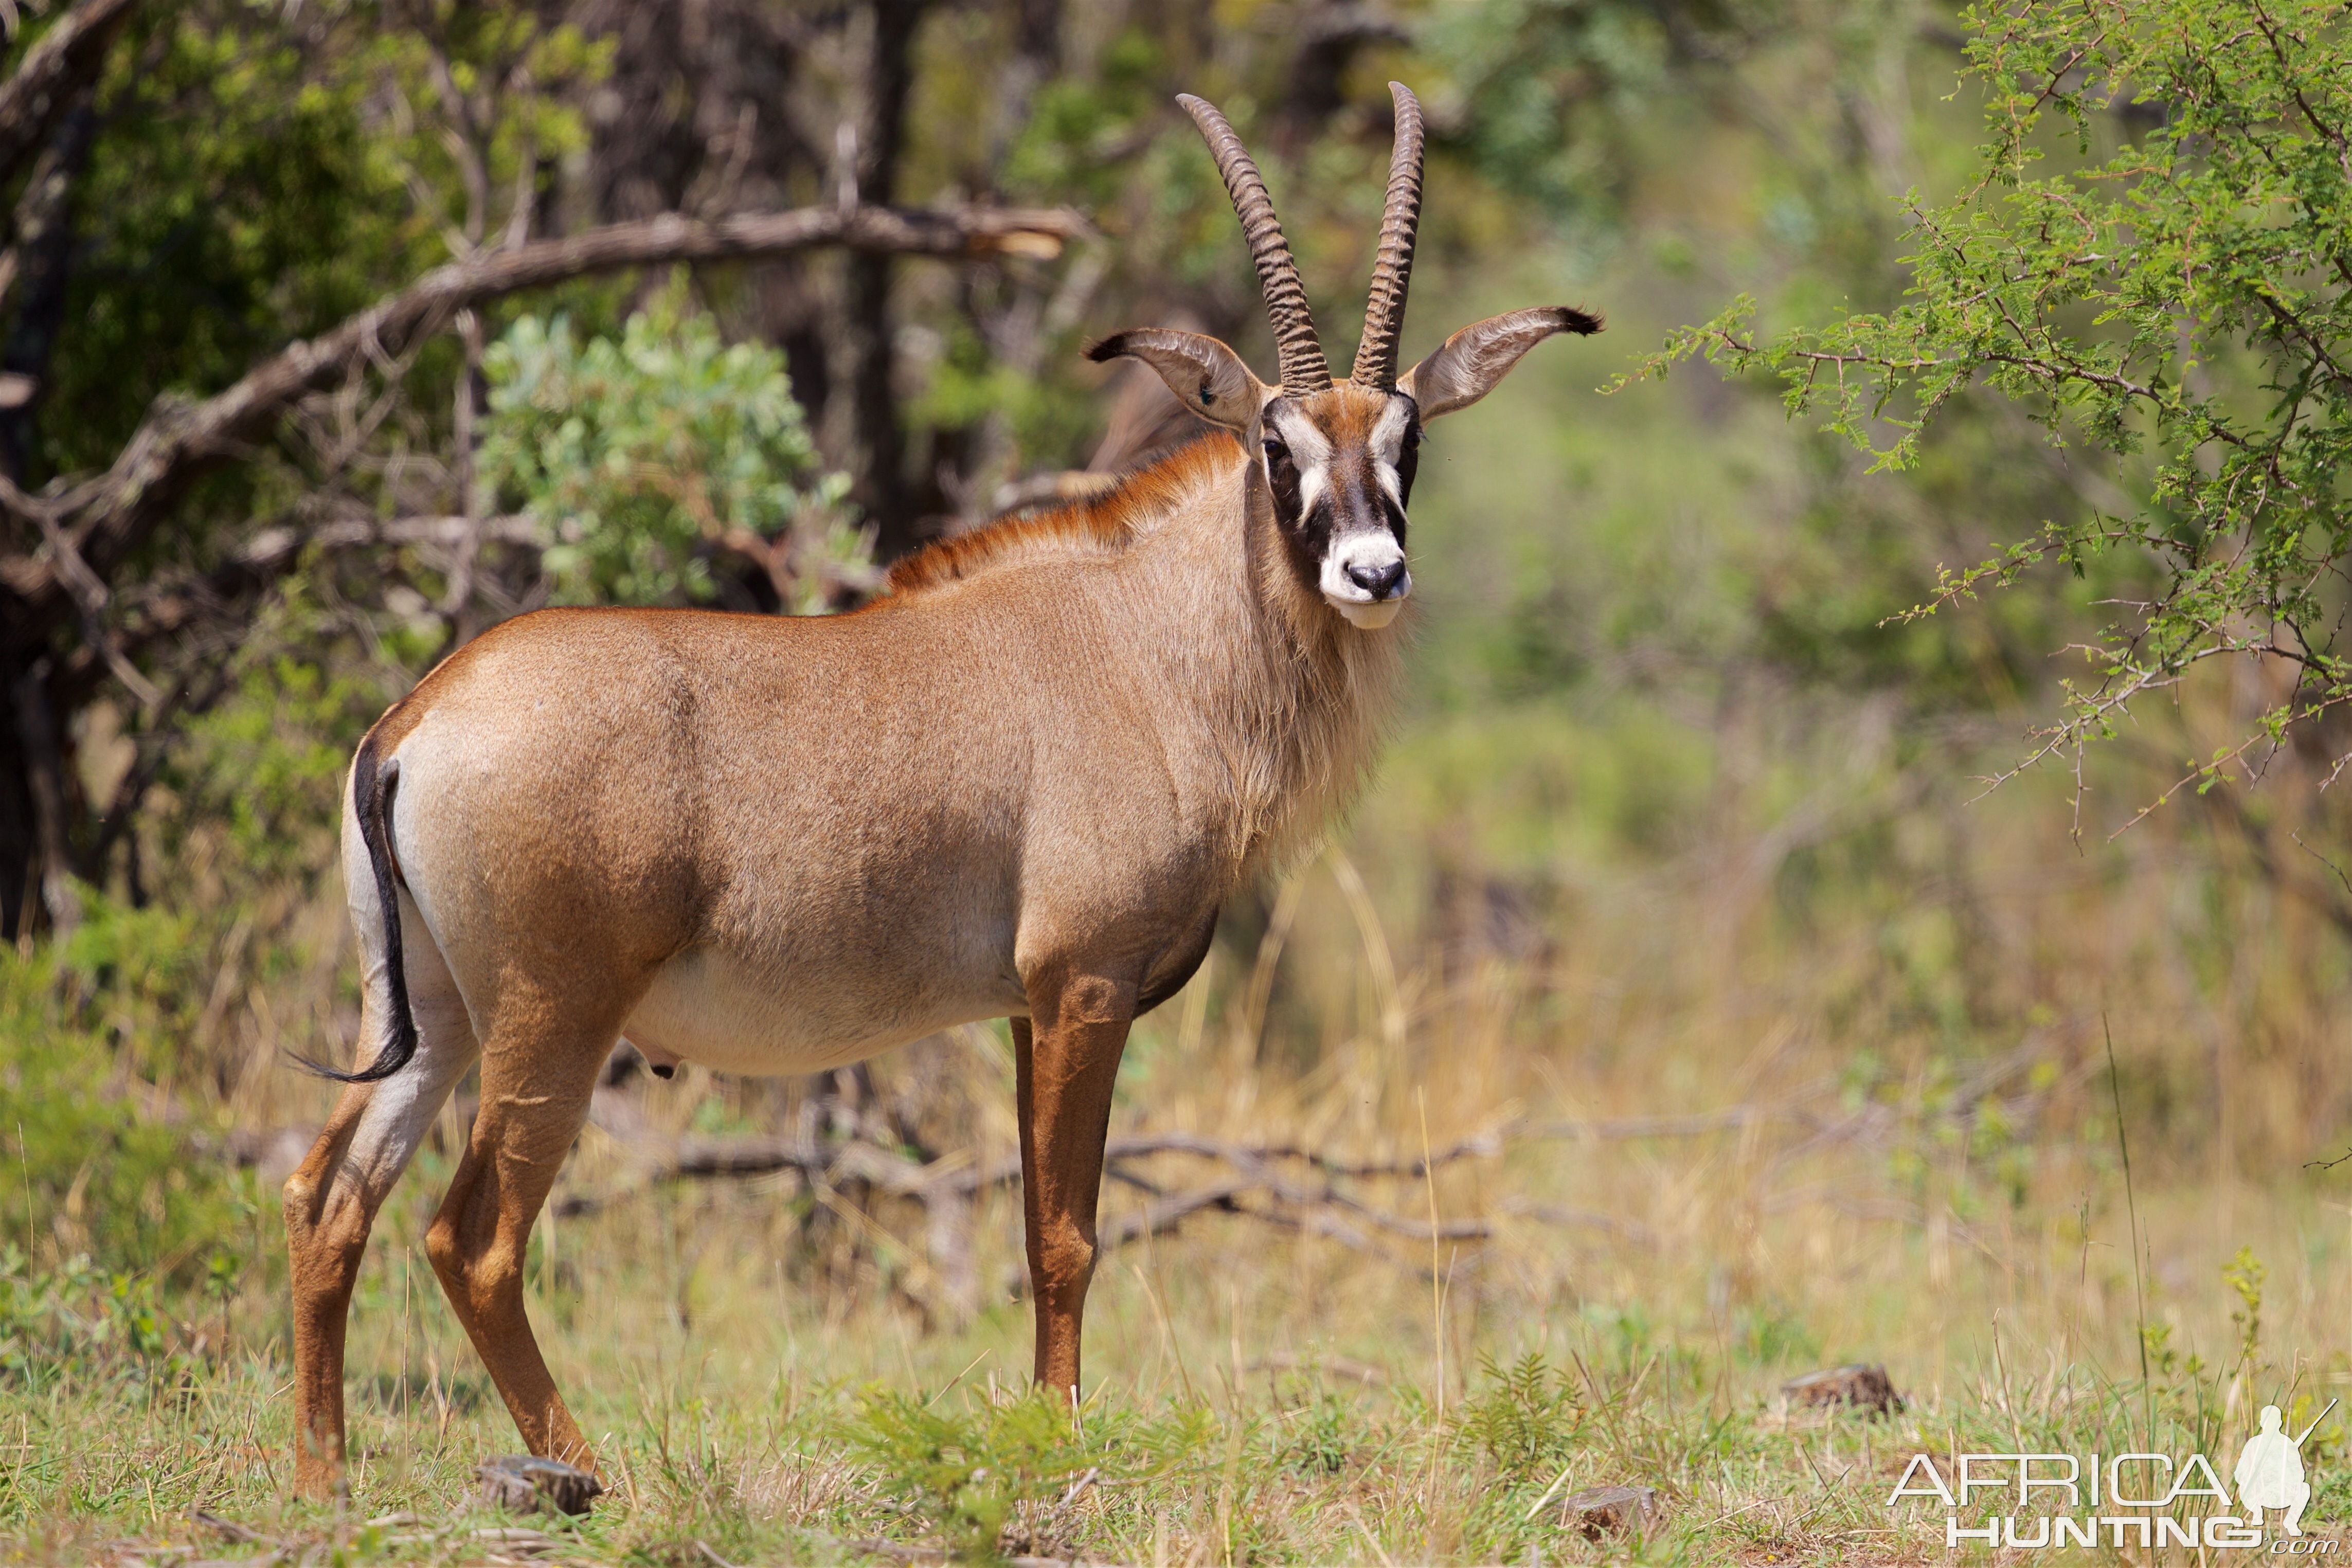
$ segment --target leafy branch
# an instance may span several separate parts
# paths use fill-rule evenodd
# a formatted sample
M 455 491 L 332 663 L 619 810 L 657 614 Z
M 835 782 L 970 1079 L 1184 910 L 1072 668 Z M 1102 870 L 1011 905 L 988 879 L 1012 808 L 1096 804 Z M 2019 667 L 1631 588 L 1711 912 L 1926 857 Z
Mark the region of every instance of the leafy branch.
M 1776 379 L 1790 415 L 1816 417 L 1886 474 L 1914 467 L 1938 415 L 1960 397 L 1991 393 L 2019 404 L 2052 444 L 2104 453 L 2136 482 L 2125 517 L 2091 507 L 1964 570 L 1939 569 L 1934 594 L 1888 621 L 1906 624 L 2052 561 L 2080 574 L 2096 556 L 2133 550 L 2155 561 L 2163 584 L 2070 653 L 2090 664 L 2090 678 L 2061 682 L 2062 715 L 1993 785 L 2053 758 L 2072 758 L 2079 784 L 2084 747 L 2113 735 L 2136 701 L 2219 655 L 2282 658 L 2297 666 L 2294 693 L 2257 717 L 2245 739 L 2194 768 L 2181 784 L 2209 789 L 2255 747 L 2352 697 L 2352 672 L 2337 643 L 2352 506 L 2336 479 L 2352 453 L 2352 29 L 2341 8 L 2304 0 L 2089 0 L 2064 6 L 1979 4 L 1969 13 L 1970 72 L 1988 95 L 1979 178 L 1948 204 L 1909 197 L 1908 293 L 1896 308 L 1763 334 L 1755 298 L 1742 295 L 1712 321 L 1680 329 L 1619 385 L 1700 358 L 1727 373 Z M 2140 139 L 2094 155 L 2126 107 L 2155 121 Z

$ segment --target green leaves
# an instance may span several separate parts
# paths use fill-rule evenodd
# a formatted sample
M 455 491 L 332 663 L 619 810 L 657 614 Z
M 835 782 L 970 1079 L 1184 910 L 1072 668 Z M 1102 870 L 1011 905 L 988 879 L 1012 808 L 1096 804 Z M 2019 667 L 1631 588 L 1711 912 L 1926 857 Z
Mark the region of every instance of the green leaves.
M 1026 1397 L 982 1403 L 976 1411 L 938 1410 L 906 1394 L 877 1388 L 860 1400 L 860 1418 L 847 1433 L 854 1446 L 889 1472 L 897 1485 L 925 1510 L 961 1558 L 985 1561 L 993 1558 L 998 1536 L 1015 1503 L 1056 1495 L 1087 1467 L 1074 1436 L 1070 1413 L 1041 1392 Z
M 1519 1481 L 1534 1479 L 1557 1469 L 1581 1434 L 1584 1411 L 1566 1368 L 1554 1368 L 1540 1352 L 1529 1349 L 1512 1364 L 1500 1364 L 1490 1355 L 1481 1358 L 1479 1385 L 1464 1406 L 1458 1422 L 1460 1431 L 1500 1474 Z
M 608 76 L 617 39 L 589 39 L 572 23 L 551 25 L 525 7 L 434 0 L 377 34 L 360 59 L 387 97 L 393 134 L 377 136 L 372 151 L 385 172 L 415 197 L 418 219 L 437 224 L 449 250 L 460 255 L 485 243 L 494 228 L 515 221 L 519 205 L 525 222 L 545 180 L 542 163 L 586 150 L 590 137 L 578 104 L 579 89 Z
M 887 1488 L 907 1500 L 962 1561 L 992 1561 L 1007 1531 L 1034 1548 L 1055 1545 L 1069 1526 L 1058 1516 L 1095 1481 L 1132 1479 L 1205 1459 L 1215 1422 L 1204 1407 L 1178 1405 L 1150 1417 L 1121 1406 L 1075 1411 L 1053 1391 L 1038 1387 L 1019 1395 L 973 1394 L 951 1404 L 935 1396 L 928 1401 L 878 1385 L 862 1392 L 840 1435 L 853 1451 L 882 1471 Z
M 1979 567 L 1942 575 L 1937 603 L 2054 556 L 2072 566 L 2116 548 L 2147 552 L 2164 573 L 2153 600 L 2125 604 L 2088 652 L 2091 676 L 2065 685 L 2065 716 L 2042 734 L 2029 763 L 2104 735 L 2139 694 L 2170 685 L 2205 658 L 2244 652 L 2284 658 L 2301 667 L 2298 690 L 2259 726 L 2265 736 L 2352 695 L 2336 646 L 2340 568 L 2352 522 L 2336 475 L 2352 455 L 2352 33 L 2337 6 L 2232 0 L 1979 7 L 1969 12 L 1971 70 L 1988 95 L 1977 181 L 1948 204 L 1911 204 L 1910 291 L 1900 308 L 1759 338 L 1754 300 L 1743 296 L 1714 321 L 1678 332 L 1636 373 L 1653 376 L 1690 357 L 1779 378 L 1790 413 L 1814 414 L 1889 471 L 1916 464 L 1923 433 L 1949 405 L 1982 387 L 2022 405 L 2051 443 L 2105 455 L 2138 507 L 2120 517 L 2088 508 Z M 2242 747 L 2191 776 L 2232 765 Z
M 1613 216 L 1624 178 L 1624 145 L 1646 106 L 1675 89 L 1671 30 L 1653 7 L 1613 3 L 1564 3 L 1560 0 L 1503 0 L 1494 4 L 1435 8 L 1426 24 L 1424 44 L 1436 63 L 1461 85 L 1466 111 L 1461 139 L 1479 168 L 1505 189 L 1531 200 L 1553 221 Z M 1702 30 L 1722 24 L 1711 7 L 1703 9 Z
M 122 1342 L 143 1350 L 155 1336 L 152 1286 L 204 1268 L 203 1253 L 220 1249 L 238 1230 L 249 1187 L 223 1155 L 200 1152 L 191 1134 L 210 1133 L 148 1113 L 140 1074 L 187 1034 L 203 1027 L 213 935 L 190 915 L 128 908 L 90 888 L 84 893 L 87 917 L 67 943 L 0 958 L 0 1372 L 17 1366 L 31 1319 L 50 1313 L 58 1289 L 79 1301 L 104 1282 L 104 1270 L 137 1270 L 145 1281 L 136 1301 L 111 1286 Z M 28 1260 L 62 1265 L 66 1275 L 47 1280 Z
M 710 597 L 712 556 L 729 551 L 766 568 L 782 602 L 805 613 L 823 610 L 833 587 L 870 569 L 867 541 L 850 528 L 842 507 L 846 477 L 823 473 L 779 351 L 754 344 L 724 345 L 709 318 L 688 312 L 675 289 L 627 320 L 621 338 L 577 342 L 566 319 L 521 318 L 484 358 L 491 390 L 480 470 L 503 502 L 520 507 L 545 526 L 550 542 L 544 559 L 560 602 L 658 602 Z

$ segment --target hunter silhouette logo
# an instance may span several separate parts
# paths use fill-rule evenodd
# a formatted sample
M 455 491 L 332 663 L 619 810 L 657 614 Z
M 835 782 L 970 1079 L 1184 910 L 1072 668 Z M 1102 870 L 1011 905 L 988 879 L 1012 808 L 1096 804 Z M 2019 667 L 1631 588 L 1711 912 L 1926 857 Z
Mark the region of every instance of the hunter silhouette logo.
M 2302 1513 L 2312 1497 L 2312 1489 L 2305 1474 L 2300 1448 L 2336 1403 L 2332 1399 L 2327 1407 L 2299 1437 L 2289 1438 L 2282 1429 L 2282 1413 L 2277 1406 L 2264 1406 L 2260 1414 L 2261 1429 L 2248 1439 L 2233 1469 L 2232 1479 L 2250 1523 L 2260 1528 L 2265 1510 L 2285 1510 L 2282 1528 L 2288 1536 L 2299 1536 Z

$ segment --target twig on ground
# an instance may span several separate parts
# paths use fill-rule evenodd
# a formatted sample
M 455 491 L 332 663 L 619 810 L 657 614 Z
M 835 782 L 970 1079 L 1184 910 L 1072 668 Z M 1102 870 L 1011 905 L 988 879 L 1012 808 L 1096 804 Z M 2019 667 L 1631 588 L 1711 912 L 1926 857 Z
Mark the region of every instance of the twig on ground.
M 275 1546 L 282 1544 L 277 1539 L 236 1521 L 211 1513 L 202 1509 L 191 1509 L 190 1518 L 193 1522 L 228 1540 L 245 1544 L 266 1544 Z
M 1366 1385 L 1385 1385 L 1390 1380 L 1387 1372 L 1370 1364 L 1338 1355 L 1299 1355 L 1287 1353 L 1276 1353 L 1256 1358 L 1245 1364 L 1244 1371 L 1315 1371 L 1326 1373 Z

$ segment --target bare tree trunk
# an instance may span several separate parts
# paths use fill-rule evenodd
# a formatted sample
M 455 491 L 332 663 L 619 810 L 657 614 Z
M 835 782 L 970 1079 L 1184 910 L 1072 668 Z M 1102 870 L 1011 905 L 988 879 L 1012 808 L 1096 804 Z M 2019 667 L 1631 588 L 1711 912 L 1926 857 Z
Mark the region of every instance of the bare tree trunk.
M 0 372 L 25 379 L 10 385 L 23 389 L 0 404 L 0 466 L 21 486 L 41 479 L 37 414 L 55 346 L 64 326 L 74 236 L 73 193 L 95 143 L 100 120 L 92 91 L 86 90 L 60 122 L 52 142 L 37 163 L 16 207 L 13 236 L 18 304 L 14 324 L 0 355 Z
M 37 905 L 35 883 L 40 862 L 34 803 L 30 792 L 30 772 L 17 731 L 12 701 L 7 723 L 0 725 L 0 940 L 12 941 L 30 926 Z M 14 693 L 21 672 L 0 666 L 0 689 Z
M 0 296 L 15 291 L 24 303 L 5 355 L 9 369 L 25 360 L 35 376 L 45 374 L 62 312 L 70 225 L 65 221 L 71 186 L 87 159 L 99 125 L 90 89 L 121 26 L 135 8 L 137 0 L 79 0 L 29 50 L 0 87 L 0 183 L 40 155 L 20 200 L 8 251 L 0 259 Z M 67 875 L 65 771 L 56 746 L 57 725 L 46 678 L 49 666 L 41 638 L 0 635 L 0 689 L 7 708 L 0 726 L 0 939 L 12 940 L 47 916 L 70 923 L 79 907 Z M 0 410 L 0 470 L 21 478 L 32 455 L 30 407 Z M 13 550 L 16 532 L 32 535 L 20 517 L 0 530 Z M 45 322 L 37 343 L 28 328 Z
M 923 541 L 904 475 L 905 451 L 894 387 L 892 292 L 896 258 L 885 254 L 867 253 L 850 256 L 845 266 L 845 300 L 840 338 L 843 391 L 848 401 L 848 461 L 855 499 L 877 530 L 877 554 L 885 560 L 903 555 Z M 928 0 L 872 0 L 863 100 L 858 106 L 854 172 L 858 204 L 887 204 L 896 199 L 913 70 L 913 42 Z
M 614 71 L 593 101 L 591 197 L 602 222 L 635 220 L 673 210 L 698 214 L 790 205 L 819 190 L 827 200 L 836 193 L 829 164 L 840 114 L 825 64 L 843 47 L 846 7 L 808 11 L 738 0 L 576 0 L 570 16 L 586 33 L 615 45 Z M 837 461 L 849 446 L 845 399 L 836 426 L 824 423 L 839 380 L 831 361 L 843 312 L 840 267 L 759 264 L 747 270 L 757 334 L 784 350 L 793 398 L 825 432 L 827 456 Z
M 104 69 L 106 57 L 119 30 L 137 6 L 138 0 L 79 0 L 27 52 L 0 87 L 0 184 L 5 184 L 49 138 L 58 121 Z
M 47 688 L 47 660 L 40 660 L 16 679 L 10 692 L 13 725 L 25 768 L 25 784 L 31 806 L 32 837 L 38 854 L 39 895 L 51 929 L 59 932 L 68 931 L 80 920 L 80 903 L 72 883 L 66 776 Z

